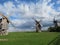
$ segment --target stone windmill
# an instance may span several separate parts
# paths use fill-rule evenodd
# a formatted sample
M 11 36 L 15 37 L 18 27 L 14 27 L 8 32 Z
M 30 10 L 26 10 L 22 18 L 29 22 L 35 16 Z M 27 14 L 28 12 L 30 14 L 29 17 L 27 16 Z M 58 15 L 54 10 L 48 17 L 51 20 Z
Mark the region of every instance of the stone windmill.
M 1 15 L 2 17 L 0 20 L 0 34 L 3 35 L 8 35 L 8 28 L 9 26 L 8 25 L 9 23 L 13 25 L 14 26 L 12 22 L 8 19 L 8 17 L 0 13 L 0 17 Z

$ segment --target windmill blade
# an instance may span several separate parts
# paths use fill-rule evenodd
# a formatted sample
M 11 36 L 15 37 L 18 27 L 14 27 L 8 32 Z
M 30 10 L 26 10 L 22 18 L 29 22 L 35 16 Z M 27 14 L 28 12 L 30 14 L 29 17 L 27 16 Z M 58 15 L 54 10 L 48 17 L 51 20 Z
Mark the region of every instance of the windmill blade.
M 8 18 L 9 23 L 15 28 L 18 28 L 11 22 Z
M 9 19 L 10 24 L 15 28 L 18 28 L 12 23 Z
M 36 20 L 33 16 L 32 19 L 36 21 Z
M 42 22 L 42 19 L 40 19 L 40 22 Z
M 7 18 L 11 16 L 13 12 L 9 13 L 7 11 L 7 17 L 6 15 Z M 9 23 L 15 28 L 17 27 L 8 19 Z
M 14 12 L 13 11 L 9 13 L 7 11 L 7 16 L 5 17 L 10 17 Z
M 42 19 L 38 18 L 39 19 L 35 19 L 34 17 L 31 18 L 34 20 L 40 22 L 42 22 Z
M 8 20 L 11 25 L 15 28 L 17 27 L 8 19 L 8 16 L 7 18 Z

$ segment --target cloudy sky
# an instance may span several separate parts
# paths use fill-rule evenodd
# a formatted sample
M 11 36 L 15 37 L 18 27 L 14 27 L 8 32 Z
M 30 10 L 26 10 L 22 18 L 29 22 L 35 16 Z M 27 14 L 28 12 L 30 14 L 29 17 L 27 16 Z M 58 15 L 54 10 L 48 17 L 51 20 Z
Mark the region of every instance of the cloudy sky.
M 11 23 L 9 26 L 9 31 L 23 31 L 27 30 L 31 31 L 29 30 L 33 31 L 31 30 L 35 29 L 35 23 L 33 19 L 32 20 L 33 17 L 38 20 L 41 20 L 41 22 L 40 22 L 42 26 L 42 29 L 46 29 L 48 27 L 53 25 L 53 21 L 52 23 L 54 16 L 58 21 L 60 18 L 60 0 L 0 0 L 0 12 L 2 13 L 9 18 L 10 21 L 14 24 L 16 28 L 12 27 Z

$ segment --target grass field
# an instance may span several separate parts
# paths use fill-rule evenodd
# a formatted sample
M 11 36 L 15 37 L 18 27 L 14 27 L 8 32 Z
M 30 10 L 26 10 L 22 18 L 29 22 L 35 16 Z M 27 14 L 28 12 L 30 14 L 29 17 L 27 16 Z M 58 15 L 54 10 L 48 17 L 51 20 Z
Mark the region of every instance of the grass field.
M 31 32 L 10 32 L 9 35 L 5 36 L 0 36 L 0 41 L 0 45 L 60 45 L 60 42 L 59 44 L 60 40 L 60 33 L 54 32 L 43 32 L 39 33 Z M 3 41 L 5 40 L 2 41 L 1 39 L 9 39 L 6 41 L 7 40 Z

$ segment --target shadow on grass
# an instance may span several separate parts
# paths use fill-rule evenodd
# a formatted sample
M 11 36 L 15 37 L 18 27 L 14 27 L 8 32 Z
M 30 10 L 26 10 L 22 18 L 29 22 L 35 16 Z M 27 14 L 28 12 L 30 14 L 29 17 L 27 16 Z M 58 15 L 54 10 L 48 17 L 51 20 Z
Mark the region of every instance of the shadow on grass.
M 57 37 L 47 44 L 50 45 L 60 45 L 60 35 L 57 36 Z

